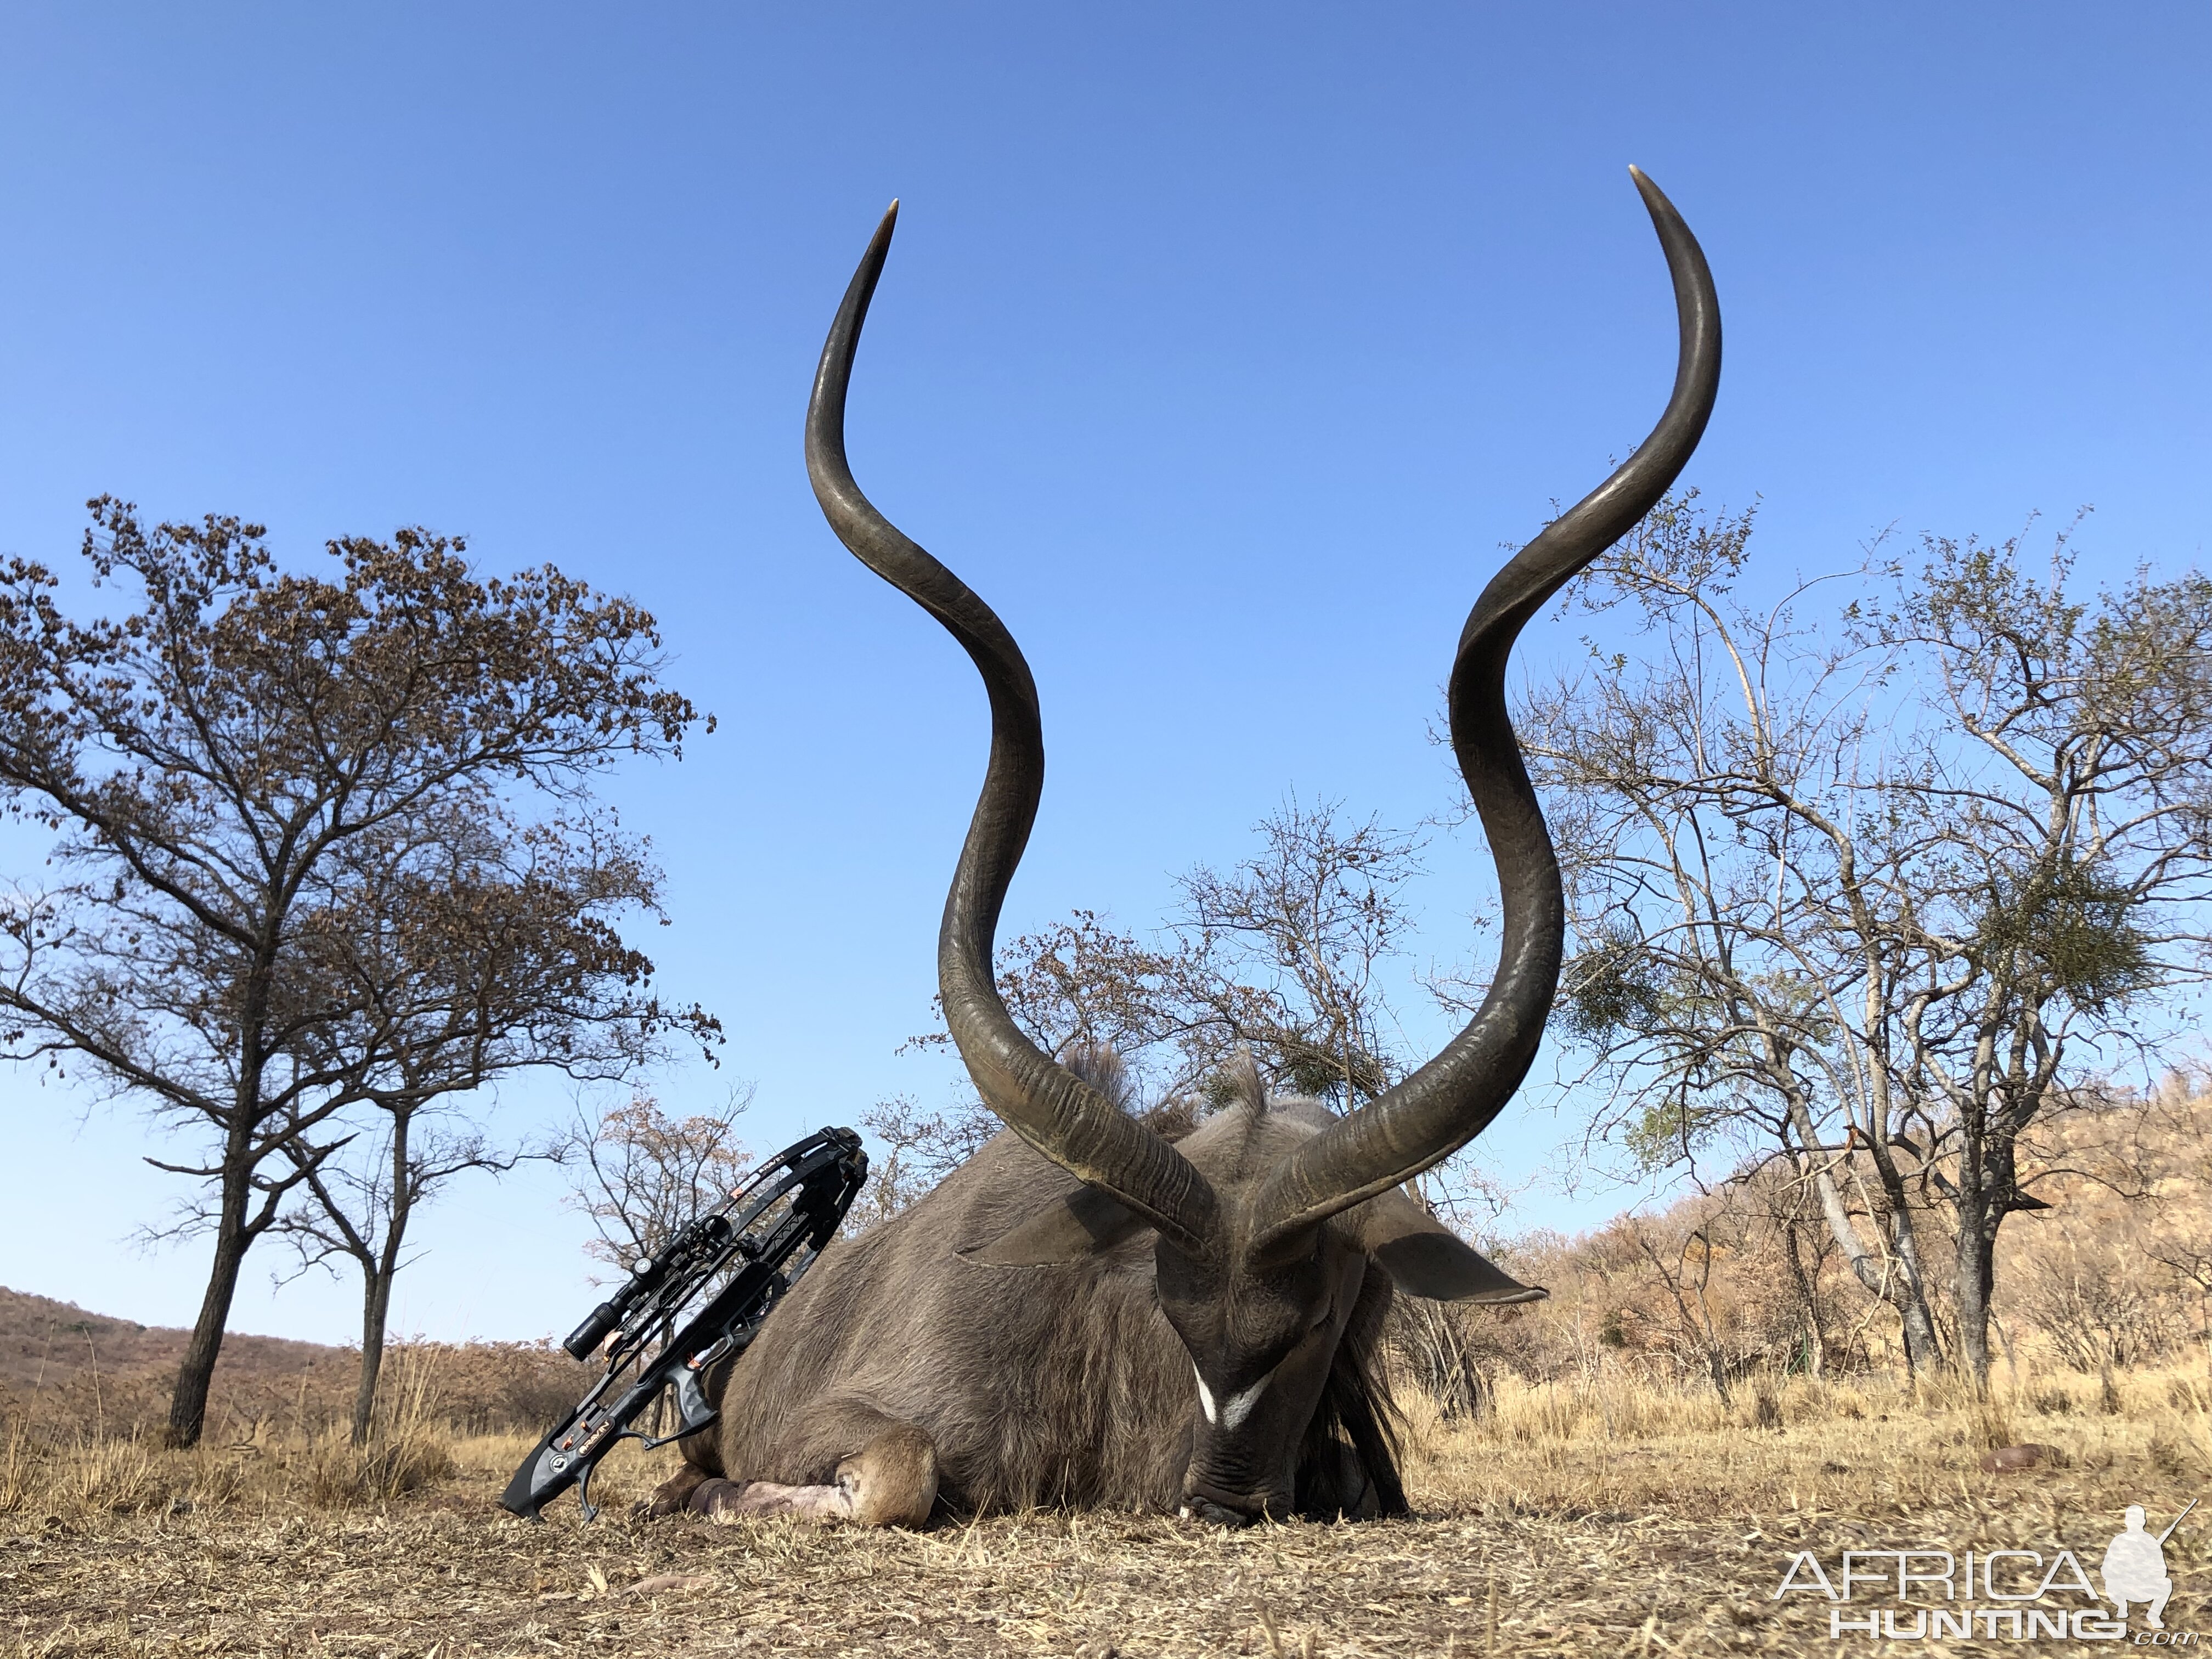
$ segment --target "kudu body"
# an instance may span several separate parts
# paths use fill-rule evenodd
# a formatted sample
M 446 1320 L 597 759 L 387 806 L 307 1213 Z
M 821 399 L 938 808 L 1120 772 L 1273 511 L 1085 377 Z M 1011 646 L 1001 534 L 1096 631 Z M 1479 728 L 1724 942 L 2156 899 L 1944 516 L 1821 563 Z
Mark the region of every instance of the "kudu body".
M 1371 1514 L 1403 1509 L 1374 1354 L 1392 1288 L 1455 1299 L 1516 1301 L 1543 1294 L 1516 1284 L 1433 1221 L 1399 1188 L 1486 1127 L 1526 1075 L 1555 993 L 1565 933 L 1557 861 L 1506 714 L 1504 669 L 1519 629 L 1560 586 L 1633 526 L 1674 481 L 1700 437 L 1718 385 L 1721 323 L 1711 276 L 1695 240 L 1656 185 L 1634 172 L 1674 277 L 1681 342 L 1674 392 L 1655 431 L 1607 481 L 1522 549 L 1487 585 L 1462 631 L 1448 691 L 1452 744 L 1498 864 L 1504 910 L 1499 968 L 1478 1014 L 1443 1051 L 1382 1096 L 1340 1118 L 1313 1102 L 1267 1100 L 1254 1072 L 1237 1079 L 1241 1102 L 1172 1145 L 1123 1109 L 1095 1066 L 1055 1061 L 1029 1042 L 999 1000 L 991 957 L 999 910 L 1032 823 L 1043 779 L 1041 717 L 1028 665 L 1000 621 L 963 581 L 882 518 L 854 482 L 843 450 L 844 406 L 861 326 L 890 244 L 897 204 L 886 215 L 848 290 L 822 356 L 805 428 L 809 473 L 829 522 L 860 560 L 934 615 L 971 655 L 989 693 L 994 730 L 986 779 L 944 912 L 938 958 L 945 1018 L 981 1097 L 1010 1128 L 908 1212 L 830 1250 L 720 1384 L 721 1423 L 686 1447 L 689 1467 L 659 1494 L 657 1506 L 921 1524 L 937 1501 L 971 1510 L 1042 1504 L 1171 1508 L 1224 1522 L 1287 1512 Z

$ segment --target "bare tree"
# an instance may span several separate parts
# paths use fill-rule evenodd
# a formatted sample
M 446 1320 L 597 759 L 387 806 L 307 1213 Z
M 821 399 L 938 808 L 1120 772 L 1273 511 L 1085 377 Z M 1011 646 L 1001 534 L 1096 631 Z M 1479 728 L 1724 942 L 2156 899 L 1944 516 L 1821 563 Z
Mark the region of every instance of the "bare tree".
M 1147 1079 L 1152 1093 L 1170 1094 L 1194 1085 L 1192 1066 L 1205 1063 L 1182 1049 L 1177 1022 L 1167 1012 L 1175 955 L 1172 943 L 1164 951 L 1146 948 L 1133 935 L 1117 931 L 1095 912 L 1077 908 L 1066 920 L 1012 941 L 1001 953 L 1000 993 L 1026 1031 L 1050 1052 L 1112 1050 L 1133 1073 Z
M 1825 1270 L 1836 1250 L 1833 1237 L 1811 1212 L 1816 1206 L 1809 1183 L 1800 1179 L 1776 1179 L 1781 1166 L 1771 1166 L 1746 1184 L 1763 1207 L 1760 1218 L 1787 1276 L 1795 1312 L 1802 1323 L 1801 1357 L 1791 1367 L 1817 1376 L 1826 1370 L 1832 1343 L 1827 1302 L 1821 1290 Z
M 1172 1094 L 1188 1079 L 1160 1013 L 1167 960 L 1093 911 L 1078 908 L 1064 921 L 1011 941 L 1000 951 L 1000 994 L 1020 1027 L 1049 1054 L 1113 1052 L 1128 1069 L 1164 1066 L 1169 1080 L 1159 1093 Z M 909 1093 L 880 1100 L 861 1114 L 861 1124 L 879 1144 L 868 1186 L 848 1220 L 848 1230 L 861 1231 L 900 1212 L 935 1187 L 1004 1127 L 969 1088 L 956 1087 L 941 1109 L 927 1110 Z M 940 1023 L 935 1030 L 908 1037 L 897 1052 L 951 1052 L 951 1038 Z
M 1604 1123 L 1646 1163 L 1688 1164 L 1739 1133 L 1784 1159 L 1808 1189 L 1860 1285 L 1898 1309 L 1911 1364 L 1923 1371 L 1941 1359 L 1923 1218 L 1948 1212 L 1959 1362 L 1984 1382 L 1996 1230 L 2009 1212 L 2039 1208 L 2017 1164 L 2020 1135 L 2090 1067 L 2152 1044 L 2140 1015 L 2204 967 L 2199 901 L 2212 859 L 2212 581 L 2135 580 L 2091 605 L 2069 598 L 2063 538 L 2046 578 L 2024 574 L 2017 547 L 1929 541 L 1918 572 L 1869 566 L 1825 631 L 1805 622 L 1819 585 L 1807 582 L 1762 612 L 1733 599 L 1752 517 L 1706 519 L 1686 497 L 1666 502 L 1600 563 L 1578 602 L 1593 612 L 1623 607 L 1653 644 L 1528 697 L 1521 718 L 1535 775 L 1552 791 L 1578 947 L 1564 986 L 1564 1021 L 1613 1089 Z
M 670 1031 L 714 1037 L 703 1012 L 665 1008 L 651 991 L 649 961 L 623 945 L 610 916 L 651 897 L 653 879 L 639 848 L 584 809 L 585 781 L 625 752 L 674 756 L 696 712 L 659 684 L 652 617 L 544 568 L 503 580 L 475 576 L 459 542 L 416 531 L 330 543 L 326 574 L 279 572 L 258 527 L 227 517 L 146 529 L 131 506 L 100 498 L 83 551 L 96 583 L 136 587 L 143 604 L 124 619 L 77 623 L 62 612 L 50 571 L 18 558 L 0 569 L 0 787 L 10 810 L 56 832 L 57 881 L 20 884 L 0 923 L 0 999 L 10 1058 L 82 1062 L 95 1082 L 207 1143 L 201 1156 L 158 1164 L 207 1186 L 185 1224 L 212 1235 L 210 1280 L 174 1387 L 168 1432 L 180 1444 L 196 1442 L 239 1270 L 248 1249 L 347 1139 L 341 1117 L 392 1100 L 426 1101 L 529 1066 L 595 1078 L 618 1071 Z M 563 922 L 550 884 L 597 907 Z M 539 799 L 568 805 L 566 817 L 530 817 Z M 532 890 L 528 872 L 561 872 Z M 465 879 L 441 885 L 456 859 Z
M 856 1232 L 896 1214 L 927 1194 L 973 1155 L 1003 1127 L 971 1094 L 957 1094 L 945 1111 L 926 1112 L 910 1095 L 898 1095 L 879 1101 L 861 1114 L 861 1126 L 880 1143 L 881 1151 L 872 1162 L 869 1183 L 847 1218 L 847 1231 Z
M 1182 906 L 1171 925 L 1182 948 L 1169 962 L 1166 1013 L 1186 1043 L 1204 1054 L 1220 1055 L 1241 1043 L 1291 1088 L 1350 1109 L 1385 1091 L 1403 1071 L 1403 1050 L 1387 1029 L 1391 1017 L 1376 970 L 1399 952 L 1412 924 L 1398 890 L 1419 871 L 1418 838 L 1383 828 L 1376 819 L 1345 823 L 1340 801 L 1304 805 L 1293 796 L 1255 827 L 1265 848 L 1224 875 L 1201 866 L 1181 879 Z
M 2045 1238 L 2012 1287 L 2012 1303 L 2022 1316 L 2044 1334 L 2074 1369 L 2102 1376 L 2162 1356 L 2176 1346 L 2170 1313 L 2143 1271 L 2144 1262 L 2124 1235 L 2116 1238 L 2091 1229 L 2066 1226 L 2061 1219 L 2052 1237 Z
M 1377 973 L 1401 949 L 1411 924 L 1398 890 L 1419 870 L 1417 838 L 1369 821 L 1346 823 L 1340 802 L 1304 805 L 1293 797 L 1254 827 L 1264 850 L 1226 873 L 1201 866 L 1179 878 L 1180 904 L 1154 947 L 1089 910 L 1011 942 L 1000 951 L 999 993 L 1015 1021 L 1048 1053 L 1115 1056 L 1116 1097 L 1171 1139 L 1218 1104 L 1224 1065 L 1242 1048 L 1280 1085 L 1348 1109 L 1382 1091 L 1401 1072 L 1403 1058 Z M 963 1092 L 941 1112 L 926 1112 L 907 1095 L 879 1103 L 863 1121 L 884 1146 L 869 1199 L 871 1216 L 894 1212 L 940 1180 L 1001 1126 L 979 1102 Z M 942 1029 L 908 1039 L 903 1048 L 945 1048 L 950 1041 Z M 1479 1182 L 1455 1189 L 1471 1209 L 1480 1205 Z
M 737 1131 L 738 1121 L 752 1103 L 752 1087 L 744 1084 L 732 1090 L 721 1109 L 672 1118 L 651 1095 L 638 1092 L 627 1104 L 606 1112 L 595 1123 L 580 1118 L 560 1149 L 571 1174 L 570 1204 L 592 1220 L 597 1236 L 586 1247 L 594 1256 L 627 1274 L 637 1259 L 655 1255 L 681 1227 L 741 1185 L 751 1166 L 752 1158 Z
M 404 1247 L 409 1224 L 438 1184 L 470 1170 L 498 1173 L 512 1169 L 524 1153 L 492 1147 L 482 1131 L 464 1121 L 447 1122 L 428 1103 L 403 1103 L 391 1112 L 383 1127 L 356 1133 L 332 1155 L 304 1154 L 307 1203 L 295 1202 L 279 1215 L 273 1230 L 286 1236 L 298 1252 L 298 1273 L 348 1261 L 360 1270 L 364 1288 L 362 1359 L 351 1417 L 351 1439 L 356 1445 L 366 1443 L 371 1434 L 387 1334 L 392 1291 L 398 1272 L 409 1261 Z

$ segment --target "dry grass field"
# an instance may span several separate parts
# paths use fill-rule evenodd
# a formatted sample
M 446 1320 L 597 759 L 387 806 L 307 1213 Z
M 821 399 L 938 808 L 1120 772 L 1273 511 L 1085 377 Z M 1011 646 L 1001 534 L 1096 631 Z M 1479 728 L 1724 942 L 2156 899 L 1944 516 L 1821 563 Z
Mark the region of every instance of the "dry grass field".
M 632 1519 L 627 1509 L 658 1478 L 652 1458 L 624 1455 L 608 1464 L 604 1517 L 587 1527 L 566 1499 L 543 1528 L 504 1516 L 492 1500 L 529 1443 L 520 1435 L 454 1436 L 440 1425 L 434 1377 L 418 1369 L 387 1436 L 364 1457 L 331 1439 L 272 1430 L 186 1454 L 155 1450 L 143 1437 L 40 1441 L 19 1425 L 0 1449 L 0 1654 L 18 1656 L 685 1654 L 1356 1655 L 1642 1655 L 1840 1651 L 1869 1638 L 1830 1638 L 1826 1601 L 1772 1594 L 1794 1553 L 1810 1549 L 1832 1576 L 1844 1549 L 2072 1549 L 2093 1573 L 2128 1504 L 2144 1504 L 2156 1528 L 2212 1485 L 2212 1390 L 2199 1370 L 2122 1373 L 2109 1396 L 2094 1379 L 2063 1375 L 2009 1382 L 1993 1411 L 1905 1397 L 1883 1382 L 1786 1380 L 1723 1405 L 1709 1392 L 1670 1392 L 1601 1372 L 1582 1384 L 1505 1388 L 1480 1420 L 1448 1425 L 1416 1405 L 1408 1424 L 1408 1474 L 1418 1519 L 1364 1525 L 1278 1525 L 1234 1533 L 1158 1516 L 1036 1515 L 907 1534 Z M 2176 1585 L 2166 1628 L 2212 1634 L 2212 1516 L 2185 1523 L 2166 1547 Z M 2056 1460 L 2019 1473 L 1985 1473 L 1984 1449 L 2021 1441 L 2052 1447 Z M 1904 1644 L 1943 1655 L 2091 1645 L 2015 1640 L 1996 1637 Z M 1853 1613 L 1888 1606 L 1861 1589 Z
M 1832 1610 L 1853 1619 L 1932 1610 L 1927 1585 L 1906 1607 L 1863 1581 L 1847 1607 L 1776 1589 L 1802 1551 L 1837 1577 L 1844 1551 L 2033 1552 L 2054 1569 L 2063 1549 L 2094 1576 L 2128 1504 L 2142 1504 L 2154 1532 L 2212 1486 L 2212 1309 L 2197 1280 L 2159 1264 L 2202 1262 L 2212 1200 L 2212 1096 L 2200 1090 L 2080 1114 L 2049 1156 L 2101 1176 L 2045 1183 L 2059 1207 L 2009 1229 L 1996 1401 L 1987 1406 L 1900 1387 L 1893 1338 L 1812 1230 L 1785 1232 L 1751 1186 L 1573 1239 L 1524 1239 L 1508 1259 L 1552 1301 L 1459 1322 L 1411 1321 L 1401 1357 L 1412 1521 L 1360 1525 L 1273 1525 L 1233 1533 L 1161 1516 L 1032 1515 L 903 1534 L 631 1517 L 672 1454 L 617 1454 L 599 1486 L 607 1513 L 588 1527 L 565 1498 L 540 1528 L 504 1516 L 494 1498 L 536 1436 L 579 1392 L 586 1373 L 549 1344 L 403 1346 L 388 1362 L 383 1433 L 364 1455 L 328 1431 L 350 1401 L 354 1355 L 247 1336 L 227 1343 L 207 1443 L 189 1454 L 155 1449 L 183 1332 L 147 1329 L 40 1297 L 0 1290 L 0 1659 L 250 1654 L 343 1656 L 778 1654 L 1199 1656 L 1817 1654 L 1874 1649 L 1863 1628 L 1831 1637 Z M 2212 1502 L 2169 1539 L 2167 1631 L 2212 1646 Z M 1882 1649 L 1950 1656 L 2148 1644 L 2139 1609 L 2133 1630 L 2100 1643 L 2013 1633 L 2006 1618 Z M 1447 1420 L 1410 1382 L 1459 1392 L 1482 1409 Z M 2047 1447 L 2032 1468 L 1986 1469 L 1994 1448 Z M 2090 1596 L 2054 1589 L 2044 1608 L 2086 1609 Z M 1987 1585 L 1949 1605 L 2004 1611 Z M 1995 1588 L 2018 1589 L 2019 1557 Z

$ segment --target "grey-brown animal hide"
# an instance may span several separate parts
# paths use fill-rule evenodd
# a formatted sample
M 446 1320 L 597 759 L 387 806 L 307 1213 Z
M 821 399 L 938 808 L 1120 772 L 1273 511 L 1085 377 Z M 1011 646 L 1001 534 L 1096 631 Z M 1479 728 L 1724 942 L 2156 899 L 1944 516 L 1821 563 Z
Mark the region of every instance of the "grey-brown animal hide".
M 909 1211 L 827 1251 L 726 1379 L 719 1428 L 685 1450 L 704 1473 L 804 1486 L 823 1486 L 887 1424 L 920 1427 L 936 1449 L 939 1504 L 957 1513 L 1050 1505 L 1170 1510 L 1184 1503 L 1194 1425 L 1204 1421 L 1192 1358 L 1158 1305 L 1153 1231 L 1109 1210 L 1101 1248 L 1060 1248 L 1069 1259 L 1015 1267 L 978 1261 L 1009 1236 L 1063 1225 L 1082 1186 L 1009 1133 L 1001 1134 Z M 1362 1235 L 1389 1255 L 1418 1237 L 1422 1249 L 1465 1255 L 1462 1289 L 1509 1301 L 1537 1294 L 1514 1284 L 1395 1194 L 1348 1212 L 1330 1223 L 1338 1255 L 1352 1264 L 1343 1334 L 1277 1484 L 1285 1509 L 1316 1516 L 1401 1512 L 1405 1506 L 1389 1430 L 1393 1410 L 1372 1364 L 1393 1285 Z M 1227 1195 L 1253 1183 L 1330 1116 L 1323 1107 L 1300 1100 L 1256 1111 L 1255 1101 L 1215 1116 L 1177 1147 Z M 1401 1269 L 1414 1279 L 1436 1268 L 1416 1263 Z

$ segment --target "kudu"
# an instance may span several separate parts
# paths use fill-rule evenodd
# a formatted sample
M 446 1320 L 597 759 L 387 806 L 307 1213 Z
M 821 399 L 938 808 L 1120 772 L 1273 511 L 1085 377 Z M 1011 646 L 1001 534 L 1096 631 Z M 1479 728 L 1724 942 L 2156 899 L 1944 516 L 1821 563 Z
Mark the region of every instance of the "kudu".
M 1236 1085 L 1243 1101 L 1171 1145 L 1115 1098 L 1110 1065 L 1064 1063 L 1042 1052 L 1012 1019 L 994 982 L 994 930 L 1040 799 L 1043 760 L 1038 697 L 1024 656 L 1001 621 L 963 582 L 878 513 L 850 474 L 842 437 L 848 386 L 861 328 L 892 237 L 897 204 L 884 216 L 847 292 L 823 349 L 805 424 L 808 471 L 828 522 L 860 561 L 932 613 L 968 651 L 988 688 L 993 727 L 986 777 L 943 915 L 938 957 L 944 1017 L 977 1091 L 1009 1129 L 908 1212 L 828 1252 L 720 1385 L 720 1424 L 686 1449 L 690 1466 L 657 1495 L 656 1508 L 921 1524 L 937 1502 L 970 1511 L 1046 1504 L 1167 1509 L 1231 1522 L 1268 1514 L 1402 1511 L 1386 1398 L 1373 1375 L 1380 1326 L 1393 1286 L 1423 1296 L 1504 1303 L 1535 1297 L 1435 1223 L 1401 1187 L 1477 1136 L 1513 1095 L 1531 1063 L 1556 989 L 1565 930 L 1556 857 L 1508 719 L 1504 672 L 1516 635 L 1559 587 L 1634 526 L 1673 482 L 1700 438 L 1717 391 L 1722 346 L 1717 301 L 1698 244 L 1659 189 L 1632 169 L 1668 261 L 1678 307 L 1680 356 L 1671 399 L 1653 433 L 1605 483 L 1545 528 L 1488 583 L 1462 633 L 1448 690 L 1451 742 L 1495 859 L 1503 898 L 1502 960 L 1480 1012 L 1443 1051 L 1379 1097 L 1340 1118 L 1313 1101 L 1267 1100 L 1249 1066 Z

